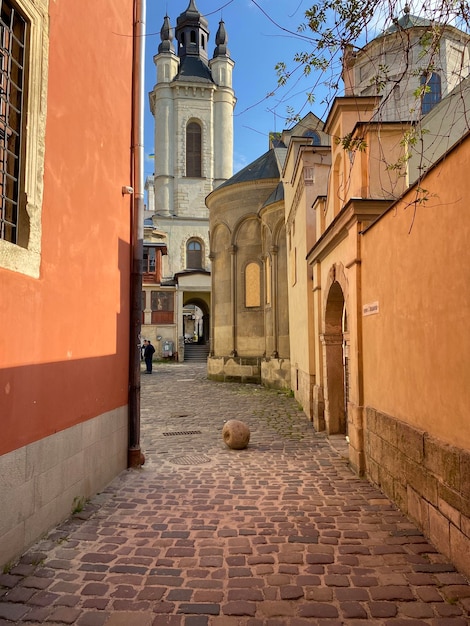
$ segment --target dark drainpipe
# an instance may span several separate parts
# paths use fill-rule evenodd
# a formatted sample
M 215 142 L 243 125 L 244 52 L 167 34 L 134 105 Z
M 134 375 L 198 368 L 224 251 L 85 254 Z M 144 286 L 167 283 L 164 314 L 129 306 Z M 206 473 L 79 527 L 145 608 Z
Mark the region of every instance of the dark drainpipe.
M 143 174 L 144 170 L 144 113 L 143 109 L 144 97 L 145 38 L 145 0 L 134 0 L 133 49 L 132 96 L 132 136 L 131 159 L 131 178 L 133 186 L 133 200 L 131 204 L 131 272 L 130 299 L 130 336 L 129 369 L 129 430 L 128 467 L 139 467 L 146 461 L 140 446 L 140 348 L 141 318 L 142 312 L 141 303 L 142 281 L 144 190 Z

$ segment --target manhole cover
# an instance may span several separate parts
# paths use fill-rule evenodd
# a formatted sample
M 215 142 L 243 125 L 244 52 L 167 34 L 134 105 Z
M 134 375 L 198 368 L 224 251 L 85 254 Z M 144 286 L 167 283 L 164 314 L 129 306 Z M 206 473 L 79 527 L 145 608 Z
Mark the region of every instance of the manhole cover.
M 184 455 L 186 456 L 174 457 L 168 460 L 172 463 L 180 465 L 195 465 L 207 463 L 211 460 L 208 456 L 204 455 Z
M 164 431 L 163 436 L 169 436 L 188 435 L 201 434 L 202 431 L 198 430 L 191 430 L 193 431 L 187 430 L 189 431 L 179 431 L 165 432 Z

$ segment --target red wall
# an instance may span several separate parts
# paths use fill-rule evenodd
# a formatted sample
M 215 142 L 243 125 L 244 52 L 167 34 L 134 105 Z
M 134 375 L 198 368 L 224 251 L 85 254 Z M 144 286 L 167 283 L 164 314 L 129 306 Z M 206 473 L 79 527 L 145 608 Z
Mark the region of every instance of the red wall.
M 0 413 L 2 428 L 0 454 L 4 453 L 127 403 L 128 375 L 130 197 L 121 195 L 122 185 L 131 185 L 130 168 L 132 47 L 133 0 L 82 0 L 76 2 L 50 1 L 50 40 L 43 207 L 42 214 L 42 249 L 40 279 L 35 279 L 0 268 Z

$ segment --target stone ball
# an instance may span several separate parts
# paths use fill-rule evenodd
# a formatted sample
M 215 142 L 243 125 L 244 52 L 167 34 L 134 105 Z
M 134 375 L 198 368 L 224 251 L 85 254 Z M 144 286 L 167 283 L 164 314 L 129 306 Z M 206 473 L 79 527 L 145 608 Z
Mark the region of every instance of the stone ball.
M 248 426 L 244 422 L 237 420 L 229 420 L 224 425 L 222 431 L 222 435 L 225 443 L 229 448 L 239 450 L 247 447 L 250 439 L 250 431 Z

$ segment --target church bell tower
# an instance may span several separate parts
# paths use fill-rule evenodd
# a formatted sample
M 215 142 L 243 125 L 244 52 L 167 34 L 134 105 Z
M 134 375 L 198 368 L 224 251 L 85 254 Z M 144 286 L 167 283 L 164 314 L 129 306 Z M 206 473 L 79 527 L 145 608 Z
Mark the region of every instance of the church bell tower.
M 232 84 L 233 61 L 227 46 L 228 39 L 224 22 L 219 22 L 212 57 L 209 52 L 210 31 L 208 21 L 199 11 L 194 0 L 190 0 L 186 10 L 177 17 L 176 26 L 172 26 L 169 15 L 165 15 L 160 33 L 161 42 L 154 58 L 156 69 L 156 83 L 149 95 L 151 111 L 155 121 L 154 140 L 154 175 L 147 180 L 148 204 L 154 213 L 144 226 L 144 266 L 146 251 L 153 255 L 152 246 L 162 248 L 161 279 L 158 288 L 147 283 L 144 269 L 144 335 L 166 337 L 178 346 L 178 360 L 190 348 L 186 345 L 188 318 L 203 314 L 197 342 L 209 346 L 209 327 L 211 282 L 210 273 L 209 213 L 204 200 L 212 191 L 233 175 L 233 112 L 236 100 Z M 148 304 L 158 300 L 170 308 L 164 314 Z M 167 326 L 160 320 L 168 320 Z
M 213 189 L 233 175 L 233 110 L 236 102 L 232 85 L 232 72 L 234 65 L 227 47 L 227 38 L 224 22 L 220 22 L 216 37 L 216 46 L 212 59 L 208 58 L 209 32 L 207 20 L 199 13 L 194 0 L 190 0 L 188 7 L 177 19 L 174 38 L 169 16 L 165 16 L 161 32 L 161 42 L 154 60 L 157 70 L 157 82 L 150 96 L 150 105 L 155 121 L 155 210 L 157 214 L 178 217 L 189 216 L 208 217 L 204 199 Z

